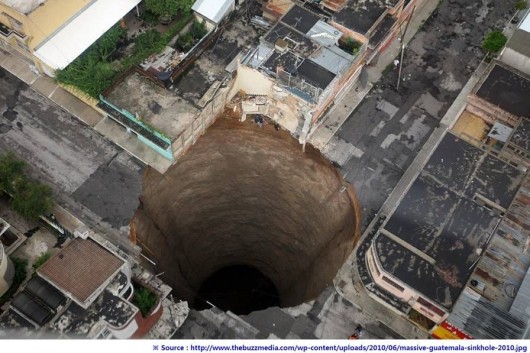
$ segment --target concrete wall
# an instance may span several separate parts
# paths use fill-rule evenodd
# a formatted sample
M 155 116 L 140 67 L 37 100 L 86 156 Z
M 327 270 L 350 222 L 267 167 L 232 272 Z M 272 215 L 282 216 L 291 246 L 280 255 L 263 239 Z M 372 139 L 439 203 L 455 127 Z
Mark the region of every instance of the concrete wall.
M 14 265 L 10 259 L 5 253 L 3 245 L 0 242 L 0 297 L 8 290 L 11 285 L 13 281 L 14 275 Z
M 526 74 L 530 75 L 530 57 L 524 55 L 510 48 L 505 48 L 501 54 L 500 61 Z M 530 43 L 527 44 L 530 45 Z

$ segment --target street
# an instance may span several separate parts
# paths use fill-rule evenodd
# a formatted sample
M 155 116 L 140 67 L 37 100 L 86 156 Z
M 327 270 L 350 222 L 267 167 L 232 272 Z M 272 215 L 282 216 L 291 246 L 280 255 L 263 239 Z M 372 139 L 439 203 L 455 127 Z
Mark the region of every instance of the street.
M 70 211 L 89 225 L 107 233 L 127 229 L 129 221 L 138 205 L 138 196 L 141 190 L 141 180 L 144 168 L 136 159 L 60 108 L 48 99 L 42 96 L 5 70 L 0 67 L 0 95 L 6 99 L 0 99 L 0 154 L 10 150 L 27 163 L 27 172 L 38 181 L 49 184 L 52 188 L 58 203 Z

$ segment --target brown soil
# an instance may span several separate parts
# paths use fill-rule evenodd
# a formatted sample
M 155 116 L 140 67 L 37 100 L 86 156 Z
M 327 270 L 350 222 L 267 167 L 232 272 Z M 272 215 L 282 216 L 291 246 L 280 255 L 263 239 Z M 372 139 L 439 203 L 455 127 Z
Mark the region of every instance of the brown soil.
M 154 258 L 168 283 L 172 285 L 176 296 L 193 303 L 197 292 L 203 283 L 216 271 L 231 266 L 247 266 L 258 270 L 273 283 L 278 291 L 280 306 L 293 306 L 314 298 L 329 284 L 352 250 L 359 234 L 357 205 L 351 188 L 341 192 L 343 183 L 335 169 L 316 151 L 309 147 L 304 154 L 301 145 L 286 132 L 277 132 L 270 123 L 261 129 L 249 119 L 241 124 L 236 118 L 219 118 L 186 154 L 162 176 L 151 169 L 146 172 L 140 206 L 132 223 L 133 235 L 149 256 Z

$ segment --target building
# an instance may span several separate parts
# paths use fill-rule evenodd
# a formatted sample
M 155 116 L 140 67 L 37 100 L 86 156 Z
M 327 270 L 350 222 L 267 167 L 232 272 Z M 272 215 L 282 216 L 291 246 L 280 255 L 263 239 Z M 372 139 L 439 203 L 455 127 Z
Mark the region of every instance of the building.
M 500 60 L 504 63 L 526 74 L 530 75 L 530 12 L 528 12 L 523 20 L 519 23 L 518 27 L 514 32 L 512 36 L 508 41 L 505 47 L 500 54 Z
M 525 193 L 524 188 L 526 175 L 524 170 L 515 167 L 487 152 L 459 138 L 451 133 L 447 133 L 432 154 L 393 212 L 389 214 L 372 237 L 366 240 L 367 249 L 364 253 L 365 285 L 371 295 L 397 311 L 428 331 L 444 323 L 455 309 L 463 291 L 473 287 L 475 277 L 480 271 L 482 264 L 494 254 L 492 242 L 502 230 L 502 224 L 512 221 L 512 209 L 522 207 L 517 205 L 520 195 Z M 472 336 L 477 333 L 467 331 Z
M 530 101 L 527 96 L 530 89 L 530 76 L 523 73 L 500 62 L 493 62 L 483 77 L 477 84 L 468 97 L 464 113 L 459 119 L 454 128 L 461 137 L 478 146 L 488 149 L 492 153 L 514 165 L 520 165 L 528 168 L 530 164 L 530 147 L 529 143 L 530 123 Z M 465 128 L 469 125 L 474 125 L 475 129 Z
M 13 263 L 6 253 L 4 247 L 3 242 L 0 242 L 0 297 L 7 292 L 13 281 L 15 271 Z M 3 239 L 2 235 L 7 229 L 7 224 L 1 223 L 0 226 L 0 239 Z
M 229 13 L 235 9 L 236 3 L 239 3 L 239 1 L 233 0 L 198 0 L 193 4 L 192 9 L 197 19 L 205 21 L 208 31 L 218 26 L 221 22 Z
M 86 239 L 76 238 L 67 243 L 64 248 L 47 261 L 14 297 L 11 301 L 8 310 L 0 316 L 0 334 L 8 334 L 27 335 L 32 337 L 103 338 L 170 338 L 186 317 L 188 311 L 186 303 L 175 304 L 168 297 L 171 288 L 138 266 L 129 262 L 121 254 L 91 237 Z M 150 311 L 142 313 L 134 303 L 133 294 L 142 287 L 155 295 L 157 299 Z
M 304 144 L 318 119 L 355 84 L 362 75 L 364 65 L 376 60 L 378 56 L 398 34 L 401 23 L 409 19 L 417 2 L 411 1 L 372 0 L 368 1 L 349 0 L 312 2 L 280 1 L 271 0 L 263 5 L 263 18 L 277 22 L 261 39 L 259 45 L 249 52 L 241 61 L 242 65 L 238 67 L 235 87 L 228 96 L 233 98 L 237 93 L 244 92 L 248 97 L 242 99 L 241 109 L 243 118 L 248 114 L 265 114 L 288 130 Z M 255 103 L 255 96 L 268 97 L 265 102 Z
M 27 238 L 22 234 L 10 226 L 4 219 L 0 218 L 0 298 L 9 288 L 13 281 L 15 270 L 13 263 L 9 257 L 24 241 Z
M 233 97 L 243 91 L 247 96 L 242 99 L 240 107 L 244 119 L 247 114 L 263 114 L 282 125 L 303 142 L 314 122 L 341 93 L 345 87 L 350 87 L 360 74 L 362 66 L 361 62 L 367 45 L 352 39 L 346 40 L 342 32 L 328 23 L 320 15 L 295 4 L 260 40 L 260 44 L 245 55 L 237 69 L 237 76 L 229 97 Z M 254 99 L 260 95 L 259 102 Z
M 0 44 L 6 48 L 11 48 L 26 58 L 35 69 L 50 76 L 54 76 L 54 71 L 65 67 L 76 58 L 134 7 L 139 4 L 141 0 L 72 0 L 68 1 L 54 0 L 1 0 L 0 5 Z

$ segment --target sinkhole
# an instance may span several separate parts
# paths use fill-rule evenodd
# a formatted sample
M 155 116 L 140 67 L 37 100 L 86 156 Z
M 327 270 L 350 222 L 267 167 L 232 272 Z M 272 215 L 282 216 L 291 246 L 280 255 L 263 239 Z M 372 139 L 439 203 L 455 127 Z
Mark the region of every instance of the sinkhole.
M 165 281 L 173 287 L 173 297 L 188 301 L 190 306 L 198 310 L 210 308 L 210 303 L 224 310 L 229 310 L 237 314 L 245 314 L 272 306 L 289 307 L 314 299 L 329 285 L 351 252 L 359 236 L 359 213 L 352 187 L 346 187 L 337 171 L 318 151 L 309 146 L 303 151 L 298 141 L 285 131 L 277 131 L 270 124 L 260 128 L 249 119 L 245 123 L 229 117 L 220 117 L 206 132 L 163 176 L 149 168 L 144 177 L 140 204 L 131 223 L 131 236 L 142 248 L 145 254 L 154 260 Z

